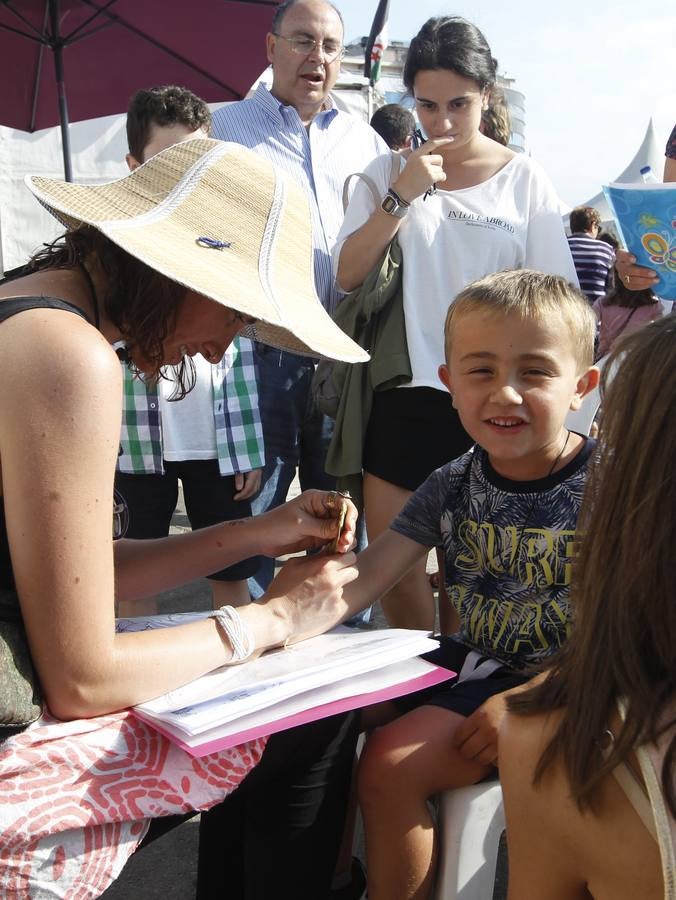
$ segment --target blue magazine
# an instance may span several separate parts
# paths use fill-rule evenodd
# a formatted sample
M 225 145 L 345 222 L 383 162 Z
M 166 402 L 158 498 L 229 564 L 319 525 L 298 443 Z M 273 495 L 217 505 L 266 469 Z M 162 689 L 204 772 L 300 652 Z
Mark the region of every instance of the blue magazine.
M 676 184 L 619 184 L 615 183 L 602 188 L 613 213 L 620 237 L 627 249 L 633 253 L 639 265 L 651 268 L 658 274 L 660 280 L 653 289 L 656 295 L 667 300 L 676 300 Z

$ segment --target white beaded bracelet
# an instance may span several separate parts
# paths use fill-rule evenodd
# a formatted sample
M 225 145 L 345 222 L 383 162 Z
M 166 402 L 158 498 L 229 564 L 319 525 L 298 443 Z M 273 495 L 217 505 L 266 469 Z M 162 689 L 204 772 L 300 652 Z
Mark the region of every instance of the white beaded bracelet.
M 230 644 L 232 652 L 232 661 L 239 662 L 248 659 L 253 653 L 255 649 L 255 640 L 250 626 L 244 621 L 235 608 L 229 605 L 224 605 L 210 614 L 217 622 L 225 634 Z

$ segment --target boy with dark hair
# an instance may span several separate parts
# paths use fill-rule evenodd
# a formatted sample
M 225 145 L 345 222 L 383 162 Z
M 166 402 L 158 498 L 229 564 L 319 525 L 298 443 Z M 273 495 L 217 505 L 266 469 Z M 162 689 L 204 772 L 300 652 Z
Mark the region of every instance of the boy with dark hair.
M 412 496 L 389 529 L 358 556 L 359 579 L 345 589 L 350 608 L 375 600 L 434 546 L 443 547 L 449 598 L 459 617 L 459 632 L 444 639 L 431 659 L 459 674 L 452 681 L 372 710 L 385 725 L 370 735 L 360 761 L 359 793 L 366 826 L 369 900 L 399 900 L 428 897 L 434 875 L 434 829 L 426 801 L 441 791 L 478 782 L 492 771 L 497 759 L 497 730 L 505 709 L 505 693 L 528 682 L 530 665 L 545 660 L 566 641 L 570 619 L 569 594 L 572 562 L 576 554 L 576 522 L 593 441 L 566 428 L 566 417 L 598 383 L 598 371 L 592 366 L 596 317 L 582 295 L 561 277 L 524 270 L 492 274 L 464 288 L 450 307 L 445 324 L 445 361 L 438 374 L 452 396 L 464 427 L 477 443 L 472 450 L 435 471 Z
M 149 539 L 167 535 L 178 498 L 178 481 L 182 484 L 187 515 L 193 529 L 251 515 L 251 497 L 259 490 L 264 451 L 253 348 L 249 339 L 237 337 L 220 361 L 213 365 L 197 353 L 191 361 L 195 375 L 195 387 L 181 399 L 174 399 L 176 386 L 169 367 L 158 384 L 148 384 L 124 366 L 123 422 L 115 488 L 128 504 L 129 521 L 126 537 Z M 131 98 L 127 118 L 129 153 L 125 159 L 132 170 L 157 153 L 181 141 L 208 136 L 212 116 L 206 103 L 185 87 L 163 86 L 139 91 Z M 250 602 L 247 579 L 257 569 L 259 559 L 255 557 L 209 575 L 215 609 L 225 604 L 237 606 Z M 138 602 L 119 609 L 120 615 L 155 612 L 155 601 L 152 597 L 141 608 Z
M 598 240 L 602 217 L 594 207 L 577 207 L 571 211 L 569 220 L 571 235 L 567 238 L 580 284 L 580 288 L 592 304 L 606 293 L 615 258 L 612 248 L 604 242 Z
M 178 129 L 175 143 L 190 137 L 207 136 L 211 128 L 211 113 L 207 104 L 188 89 L 172 85 L 139 90 L 130 100 L 127 115 L 126 129 L 129 152 L 126 158 L 130 170 L 160 151 L 155 148 L 156 137 L 161 130 L 164 148 L 172 129 Z
M 416 126 L 414 117 L 410 110 L 397 103 L 391 103 L 382 106 L 374 112 L 370 122 L 371 127 L 378 133 L 392 150 L 397 151 L 408 149 L 411 145 L 413 132 Z

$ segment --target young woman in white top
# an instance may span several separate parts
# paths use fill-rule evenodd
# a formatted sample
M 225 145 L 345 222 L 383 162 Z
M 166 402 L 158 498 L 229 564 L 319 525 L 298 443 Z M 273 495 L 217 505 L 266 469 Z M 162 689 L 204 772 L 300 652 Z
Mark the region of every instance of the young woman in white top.
M 496 77 L 497 64 L 481 31 L 460 17 L 430 18 L 411 42 L 404 71 L 404 83 L 414 97 L 417 115 L 428 140 L 410 154 L 399 176 L 390 187 L 390 158 L 377 158 L 367 171 L 383 193 L 382 206 L 376 206 L 368 189 L 360 182 L 350 202 L 334 253 L 337 282 L 347 292 L 360 285 L 396 234 L 403 252 L 404 309 L 412 378 L 410 384 L 376 394 L 364 450 L 364 498 L 368 531 L 371 541 L 386 528 L 411 493 L 434 469 L 465 451 L 471 444 L 436 373 L 443 360 L 443 323 L 448 306 L 460 290 L 477 278 L 502 269 L 527 267 L 561 275 L 578 284 L 563 230 L 557 196 L 547 177 L 533 161 L 484 136 L 479 129 Z M 423 563 L 411 571 L 382 602 L 391 625 L 429 629 L 435 623 L 432 596 Z

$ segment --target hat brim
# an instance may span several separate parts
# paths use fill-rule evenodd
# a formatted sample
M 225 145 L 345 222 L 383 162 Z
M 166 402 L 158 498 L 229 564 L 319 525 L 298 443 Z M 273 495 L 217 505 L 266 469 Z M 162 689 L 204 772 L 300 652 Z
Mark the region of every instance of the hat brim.
M 26 176 L 26 184 L 39 201 L 67 227 L 90 224 L 131 255 L 167 277 L 230 308 L 258 319 L 247 331 L 248 336 L 287 351 L 351 362 L 367 362 L 369 355 L 335 324 L 317 298 L 313 274 L 313 248 L 309 205 L 299 184 L 255 153 L 239 145 L 206 139 L 198 139 L 180 143 L 158 154 L 124 178 L 105 184 L 75 184 L 37 176 Z

